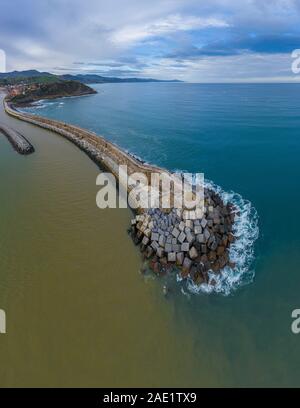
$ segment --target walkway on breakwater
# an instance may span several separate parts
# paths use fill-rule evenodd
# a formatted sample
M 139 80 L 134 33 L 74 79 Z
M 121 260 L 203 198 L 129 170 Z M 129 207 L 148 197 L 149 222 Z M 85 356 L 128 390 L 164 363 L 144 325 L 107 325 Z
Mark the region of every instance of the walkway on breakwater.
M 23 136 L 19 133 L 5 125 L 0 123 L 0 133 L 2 133 L 5 135 L 12 145 L 17 152 L 23 155 L 27 155 L 32 153 L 34 152 L 34 148 L 28 140 Z

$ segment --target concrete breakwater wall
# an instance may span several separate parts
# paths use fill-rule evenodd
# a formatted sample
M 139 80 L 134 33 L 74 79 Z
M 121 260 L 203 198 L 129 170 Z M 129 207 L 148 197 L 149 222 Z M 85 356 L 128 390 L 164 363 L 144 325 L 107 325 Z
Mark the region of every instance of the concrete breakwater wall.
M 213 274 L 222 273 L 222 269 L 226 266 L 234 267 L 230 260 L 229 249 L 235 238 L 232 231 L 235 217 L 235 208 L 230 204 L 225 204 L 217 193 L 209 189 L 204 189 L 204 205 L 202 210 L 171 209 L 167 210 L 159 208 L 138 211 L 131 223 L 131 234 L 135 244 L 139 246 L 148 264 L 155 273 L 162 274 L 175 266 L 180 272 L 182 279 L 192 279 L 195 284 L 209 283 L 213 284 Z M 6 112 L 11 116 L 57 133 L 66 138 L 80 148 L 101 167 L 108 170 L 118 177 L 118 165 L 127 165 L 128 174 L 139 172 L 144 173 L 150 181 L 152 173 L 170 173 L 158 167 L 143 163 L 104 138 L 84 129 L 61 122 L 19 112 L 5 100 L 4 105 Z
M 120 165 L 127 165 L 129 175 L 138 172 L 142 172 L 150 179 L 152 172 L 161 172 L 163 169 L 153 166 L 144 164 L 129 154 L 125 152 L 113 143 L 108 141 L 104 138 L 88 130 L 62 122 L 54 120 L 50 120 L 36 115 L 26 114 L 17 110 L 6 100 L 4 100 L 4 107 L 7 114 L 16 118 L 54 132 L 66 138 L 76 145 L 94 160 L 99 166 L 108 170 L 118 177 L 117 167 Z
M 32 153 L 34 152 L 34 148 L 28 140 L 23 136 L 19 133 L 5 125 L 0 123 L 0 133 L 2 133 L 5 135 L 12 145 L 17 152 L 23 155 L 27 155 Z

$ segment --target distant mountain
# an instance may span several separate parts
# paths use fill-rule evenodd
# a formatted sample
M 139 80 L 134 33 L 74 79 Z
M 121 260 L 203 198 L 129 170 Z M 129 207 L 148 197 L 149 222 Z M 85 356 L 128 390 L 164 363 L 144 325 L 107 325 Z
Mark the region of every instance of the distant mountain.
M 39 77 L 50 76 L 54 76 L 54 75 L 47 72 L 40 72 L 36 70 L 27 70 L 23 71 L 14 71 L 6 73 L 0 73 L 0 79 L 11 78 L 20 78 Z
M 182 82 L 177 80 L 158 80 L 150 78 L 128 78 L 108 77 L 104 77 L 99 75 L 87 74 L 81 74 L 75 75 L 69 74 L 61 75 L 57 75 L 46 72 L 40 72 L 36 70 L 27 70 L 25 71 L 15 71 L 7 73 L 0 73 L 0 84 L 15 84 L 21 82 L 28 81 L 32 83 L 41 81 L 42 82 L 52 82 L 66 80 L 71 80 L 87 84 L 106 83 L 125 83 L 148 82 Z
M 69 80 L 73 80 L 81 82 L 90 84 L 94 83 L 125 83 L 148 82 L 180 82 L 182 81 L 176 80 L 160 80 L 149 78 L 128 78 L 108 77 L 104 77 L 99 75 L 87 74 L 82 74 L 74 75 L 69 74 L 60 76 L 63 79 Z

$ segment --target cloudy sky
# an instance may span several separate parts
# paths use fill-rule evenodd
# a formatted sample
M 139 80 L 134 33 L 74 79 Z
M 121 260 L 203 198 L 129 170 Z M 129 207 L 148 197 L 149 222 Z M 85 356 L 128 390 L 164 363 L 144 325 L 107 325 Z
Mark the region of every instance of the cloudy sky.
M 7 70 L 15 70 L 36 68 L 57 73 L 95 73 L 108 76 L 137 77 L 149 77 L 165 79 L 178 79 L 194 82 L 233 82 L 300 81 L 300 75 L 293 74 L 291 70 L 291 52 L 295 49 L 300 49 L 300 0 L 84 0 L 0 0 L 0 48 L 6 52 L 7 60 Z

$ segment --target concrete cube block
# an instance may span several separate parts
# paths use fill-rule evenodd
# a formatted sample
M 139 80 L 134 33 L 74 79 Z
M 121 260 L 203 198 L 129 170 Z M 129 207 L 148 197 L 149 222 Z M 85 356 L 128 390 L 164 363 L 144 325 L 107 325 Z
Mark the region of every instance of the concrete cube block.
M 186 252 L 188 252 L 190 247 L 189 243 L 187 242 L 183 242 L 185 243 L 182 243 L 181 247 L 181 251 Z
M 172 252 L 168 253 L 168 262 L 176 262 L 176 254 L 177 253 Z

